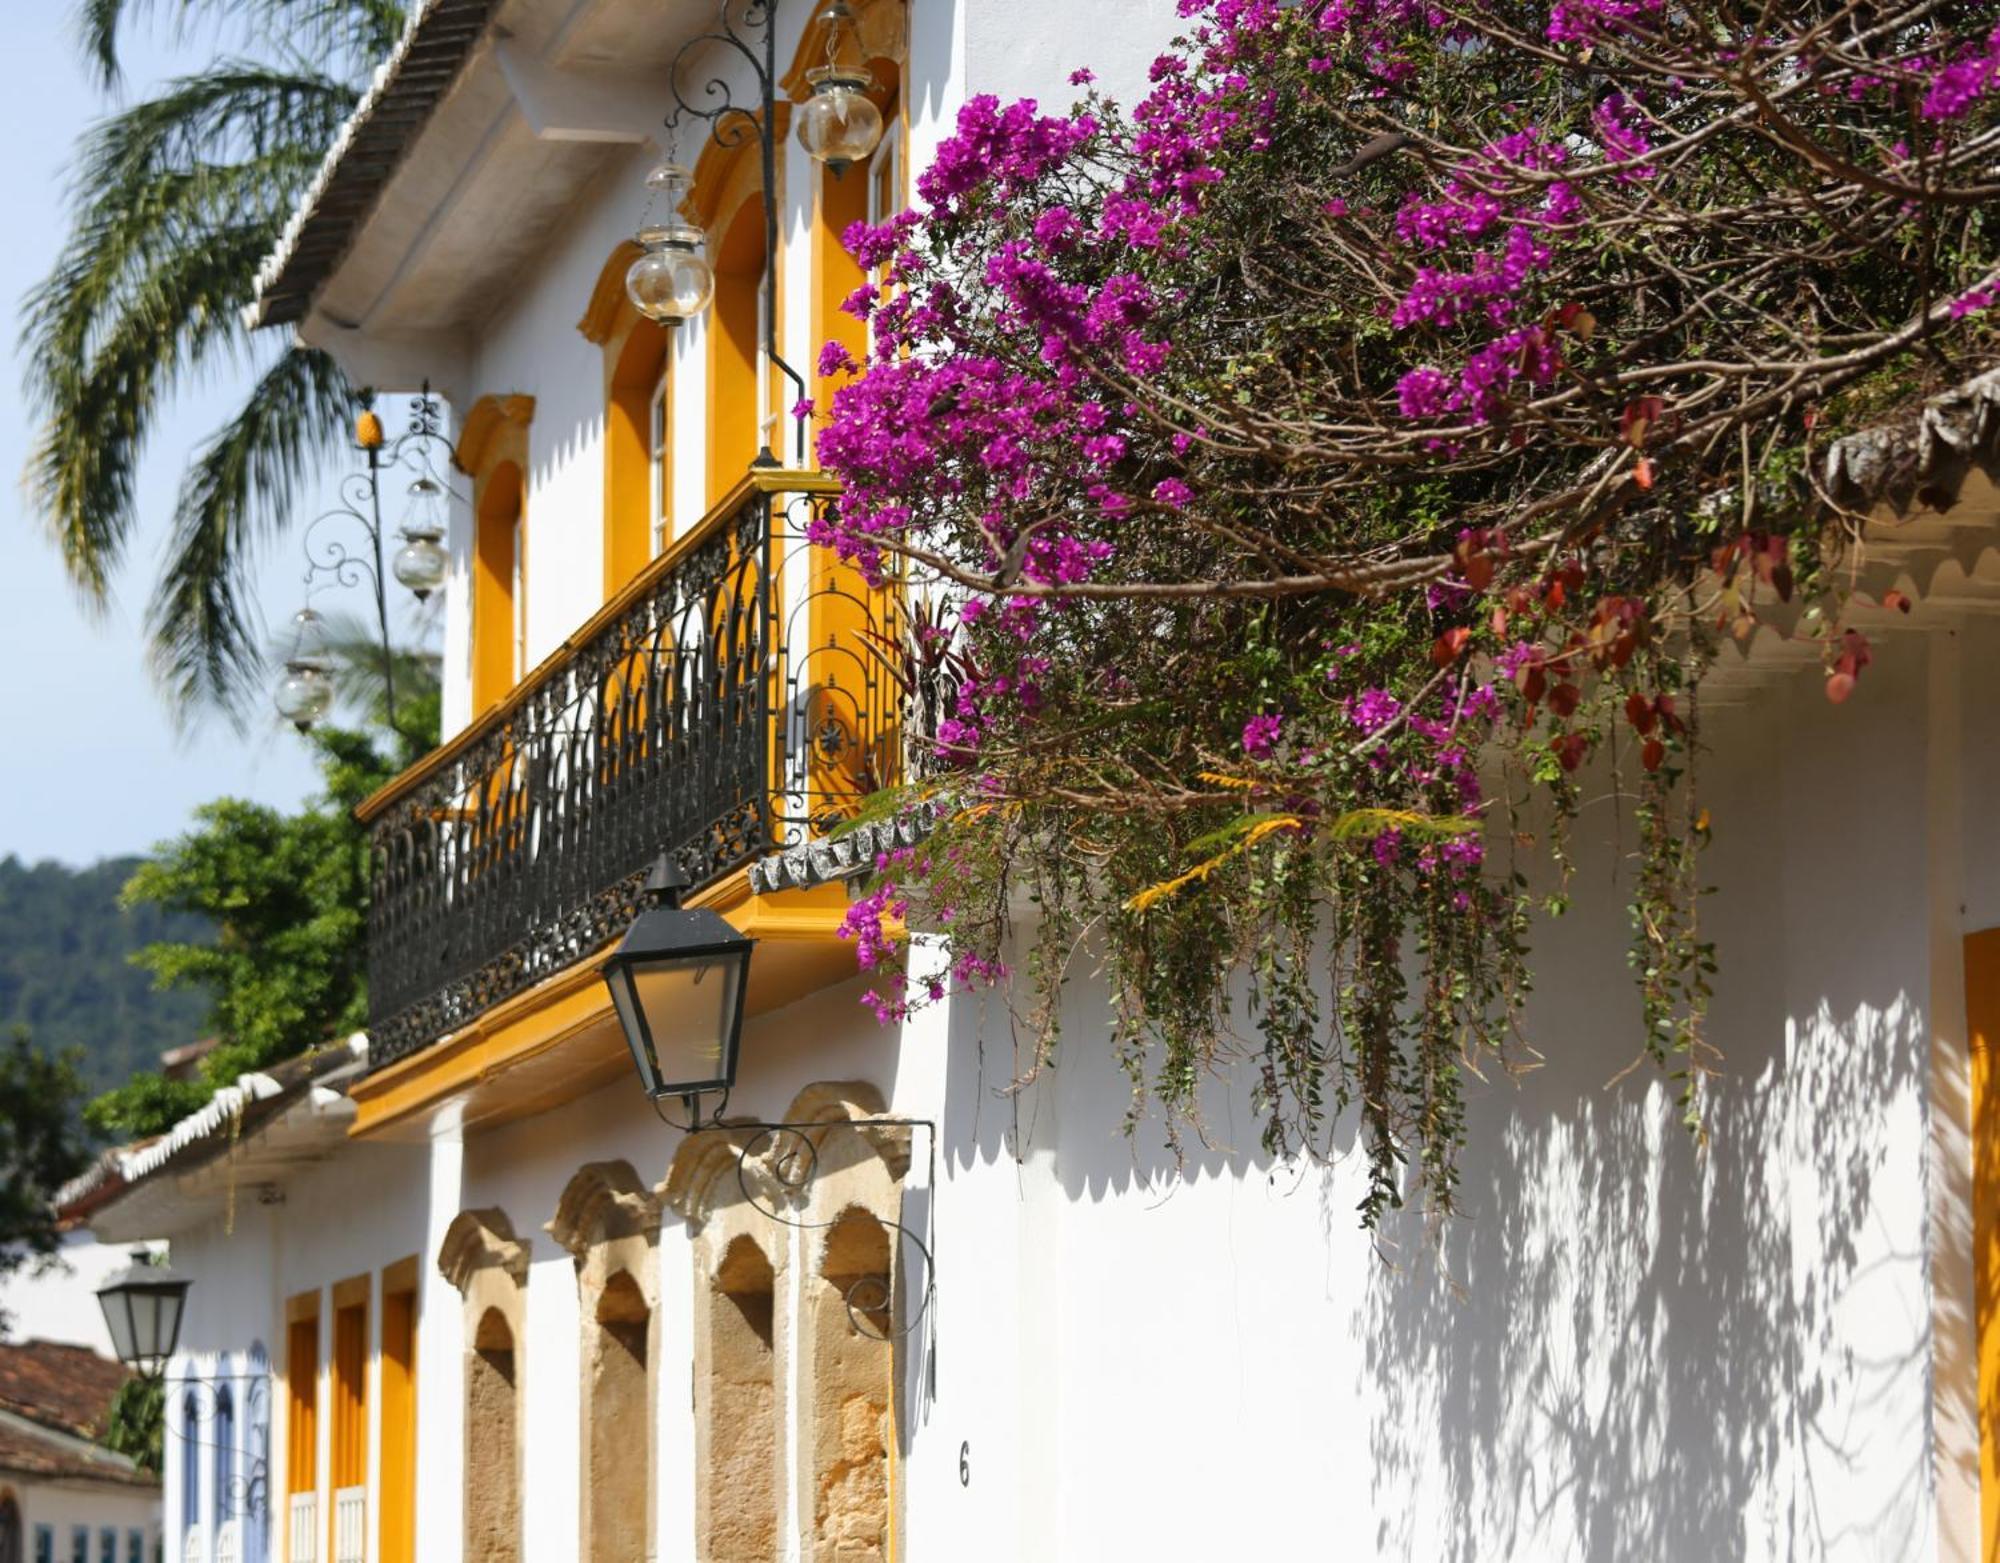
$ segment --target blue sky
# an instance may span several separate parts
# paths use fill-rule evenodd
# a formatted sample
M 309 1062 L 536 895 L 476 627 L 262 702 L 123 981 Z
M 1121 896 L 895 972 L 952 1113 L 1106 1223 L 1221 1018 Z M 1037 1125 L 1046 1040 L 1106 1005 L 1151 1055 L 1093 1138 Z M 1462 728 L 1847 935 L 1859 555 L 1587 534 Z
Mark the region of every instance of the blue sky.
M 185 828 L 194 805 L 224 793 L 291 807 L 315 789 L 317 780 L 304 746 L 272 716 L 241 735 L 214 718 L 181 735 L 152 685 L 144 658 L 143 617 L 183 458 L 227 414 L 248 378 L 247 365 L 234 365 L 195 387 L 159 423 L 142 471 L 139 529 L 107 613 L 95 617 L 79 603 L 18 482 L 34 432 L 21 387 L 17 311 L 20 300 L 50 265 L 65 228 L 65 175 L 77 133 L 110 106 L 87 75 L 70 26 L 71 0 L 9 7 L 7 91 L 0 95 L 0 208 L 13 239 L 0 248 L 0 302 L 6 310 L 9 357 L 0 387 L 0 652 L 0 854 L 83 864 L 103 856 L 141 851 Z M 280 539 L 259 563 L 259 596 L 266 622 L 282 626 L 304 597 L 297 542 Z M 128 51 L 129 94 L 181 67 L 170 34 L 141 28 Z

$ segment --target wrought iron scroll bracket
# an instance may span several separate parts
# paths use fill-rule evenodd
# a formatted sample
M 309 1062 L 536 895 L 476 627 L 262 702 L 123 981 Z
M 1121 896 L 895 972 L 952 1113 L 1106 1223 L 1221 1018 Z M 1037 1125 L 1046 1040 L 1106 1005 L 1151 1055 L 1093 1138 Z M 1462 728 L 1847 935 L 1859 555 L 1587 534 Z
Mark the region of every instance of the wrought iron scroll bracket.
M 775 1122 L 710 1123 L 698 1132 L 724 1131 L 738 1136 L 736 1175 L 744 1201 L 772 1222 L 802 1231 L 829 1231 L 839 1220 L 807 1220 L 796 1211 L 809 1203 L 820 1169 L 821 1153 L 818 1140 L 838 1132 L 868 1136 L 923 1132 L 927 1151 L 927 1196 L 936 1188 L 936 1125 L 932 1120 L 875 1117 L 795 1123 Z M 894 1237 L 890 1277 L 863 1276 L 842 1290 L 850 1321 L 858 1332 L 882 1341 L 911 1336 L 924 1321 L 934 1300 L 936 1280 L 936 1237 L 933 1216 L 925 1237 L 899 1221 L 869 1210 L 868 1214 Z M 895 1293 L 897 1278 L 903 1279 L 904 1308 L 898 1321 Z M 769 1185 L 770 1193 L 760 1192 L 759 1184 Z
M 761 162 L 761 200 L 764 223 L 764 351 L 768 361 L 786 377 L 802 402 L 810 393 L 805 380 L 777 349 L 776 268 L 778 228 L 776 169 L 777 155 L 775 21 L 778 0 L 718 0 L 716 25 L 686 41 L 675 54 L 667 74 L 673 106 L 665 121 L 669 145 L 676 145 L 683 119 L 702 120 L 712 143 L 726 152 L 742 146 L 746 135 L 756 136 Z M 756 108 L 738 103 L 726 77 L 707 73 L 693 99 L 683 87 L 684 73 L 695 58 L 716 47 L 738 56 L 748 63 L 757 89 Z M 806 466 L 806 419 L 795 412 L 793 418 L 797 466 Z M 756 459 L 760 466 L 780 465 L 767 444 Z
M 331 586 L 349 590 L 366 580 L 372 596 L 383 661 L 387 711 L 391 728 L 399 730 L 394 680 L 395 657 L 388 622 L 388 571 L 381 489 L 384 478 L 401 472 L 413 480 L 428 479 L 444 494 L 453 491 L 434 454 L 441 448 L 447 464 L 453 452 L 443 434 L 440 404 L 426 380 L 420 393 L 411 399 L 407 427 L 385 446 L 365 446 L 366 468 L 345 474 L 336 487 L 338 502 L 309 521 L 301 533 L 308 601 L 314 592 Z M 340 532 L 341 526 L 358 527 L 364 545 L 356 550 Z M 373 392 L 363 391 L 356 402 L 364 410 L 373 409 Z

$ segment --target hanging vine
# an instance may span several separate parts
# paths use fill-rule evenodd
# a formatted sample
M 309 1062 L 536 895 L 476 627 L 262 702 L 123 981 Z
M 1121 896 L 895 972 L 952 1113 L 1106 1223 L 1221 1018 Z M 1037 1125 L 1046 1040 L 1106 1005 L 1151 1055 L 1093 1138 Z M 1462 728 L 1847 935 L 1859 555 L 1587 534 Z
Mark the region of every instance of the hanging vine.
M 888 858 L 849 920 L 867 966 L 894 967 L 893 922 L 921 914 L 955 936 L 950 979 L 876 997 L 886 1016 L 1003 975 L 1013 902 L 1036 905 L 1027 988 L 1044 1058 L 1059 1045 L 1059 995 L 1083 943 L 1102 952 L 1136 1109 L 1197 1126 L 1203 1077 L 1244 1058 L 1271 1145 L 1319 1144 L 1336 1115 L 1356 1112 L 1371 1171 L 1361 1214 L 1370 1225 L 1414 1194 L 1434 1214 L 1452 1208 L 1466 1071 L 1518 1059 L 1532 915 L 1564 898 L 1565 834 L 1583 769 L 1613 763 L 1636 791 L 1631 953 L 1648 1056 L 1676 1081 L 1683 1119 L 1697 1134 L 1714 1057 L 1701 1032 L 1716 957 L 1696 917 L 1707 822 L 1693 787 L 1700 688 L 1719 647 L 1768 623 L 1820 646 L 1829 700 L 1845 701 L 1873 658 L 1838 565 L 1861 526 L 1822 481 L 1829 441 L 1892 420 L 1991 364 L 2000 274 L 1987 216 L 2000 196 L 2000 18 L 1991 4 L 1666 4 L 1664 0 L 1185 0 L 1190 34 L 1154 64 L 1149 93 L 1128 111 L 1092 91 L 1066 114 L 975 98 L 919 183 L 920 207 L 848 241 L 876 275 L 846 306 L 871 324 L 866 364 L 829 344 L 821 371 L 852 374 L 822 413 L 821 457 L 846 485 L 817 542 L 954 599 L 962 678 L 928 781 L 958 805 L 936 837 Z M 1534 792 L 1555 826 L 1526 844 L 1513 805 Z M 1548 887 L 1522 851 L 1554 862 Z

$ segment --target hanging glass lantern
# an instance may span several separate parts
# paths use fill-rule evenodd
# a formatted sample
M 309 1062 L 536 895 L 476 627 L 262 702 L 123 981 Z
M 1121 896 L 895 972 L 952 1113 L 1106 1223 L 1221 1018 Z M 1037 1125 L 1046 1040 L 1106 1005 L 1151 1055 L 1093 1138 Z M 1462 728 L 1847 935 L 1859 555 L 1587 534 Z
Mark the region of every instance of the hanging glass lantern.
M 442 486 L 427 475 L 416 480 L 410 487 L 410 511 L 399 533 L 405 544 L 396 554 L 391 567 L 397 580 L 423 602 L 445 582 L 450 560 L 441 542 L 445 534 Z
M 844 0 L 833 0 L 820 15 L 828 27 L 827 63 L 806 73 L 813 94 L 798 112 L 798 137 L 805 150 L 839 177 L 848 167 L 867 160 L 880 142 L 885 124 L 880 111 L 868 94 L 874 83 L 871 74 L 858 63 L 859 47 L 847 48 L 853 38 L 854 14 Z
M 334 702 L 333 665 L 322 619 L 312 608 L 305 608 L 293 617 L 293 646 L 286 660 L 284 673 L 274 694 L 278 712 L 303 734 L 325 715 Z
M 713 294 L 716 276 L 705 254 L 706 234 L 680 215 L 691 182 L 687 169 L 677 164 L 661 163 L 648 174 L 647 185 L 654 203 L 664 203 L 666 220 L 643 226 L 635 237 L 644 252 L 631 263 L 626 276 L 627 294 L 636 309 L 648 318 L 665 324 L 691 318 L 706 308 Z

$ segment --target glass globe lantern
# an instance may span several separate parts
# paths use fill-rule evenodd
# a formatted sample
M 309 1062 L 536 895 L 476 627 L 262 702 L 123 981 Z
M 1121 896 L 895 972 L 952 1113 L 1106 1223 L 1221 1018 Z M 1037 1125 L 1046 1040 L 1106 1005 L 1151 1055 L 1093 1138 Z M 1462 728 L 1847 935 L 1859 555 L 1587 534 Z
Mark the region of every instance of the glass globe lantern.
M 869 72 L 858 67 L 828 64 L 807 72 L 813 95 L 798 111 L 798 136 L 805 150 L 839 177 L 849 166 L 866 161 L 878 146 L 884 129 L 881 112 L 867 94 L 874 82 Z
M 399 533 L 405 543 L 395 556 L 391 566 L 396 579 L 422 602 L 444 583 L 450 561 L 441 543 L 445 530 L 442 513 L 442 487 L 428 476 L 417 479 L 410 487 L 411 503 L 409 513 Z
M 328 649 L 323 619 L 313 610 L 305 607 L 293 619 L 293 646 L 274 697 L 278 712 L 303 734 L 324 716 L 334 703 L 333 662 Z
M 840 177 L 848 167 L 869 159 L 882 138 L 884 123 L 880 110 L 867 95 L 874 82 L 870 72 L 850 59 L 860 53 L 858 47 L 848 48 L 855 36 L 855 16 L 846 0 L 831 0 L 819 18 L 827 26 L 826 63 L 806 73 L 812 95 L 798 111 L 798 137 L 806 152 Z
M 715 273 L 705 254 L 706 233 L 679 215 L 691 181 L 687 170 L 678 164 L 664 163 L 653 169 L 646 180 L 654 201 L 664 203 L 668 215 L 664 221 L 643 226 L 635 237 L 643 252 L 629 266 L 625 282 L 628 297 L 641 314 L 663 324 L 692 318 L 707 307 L 715 289 Z

